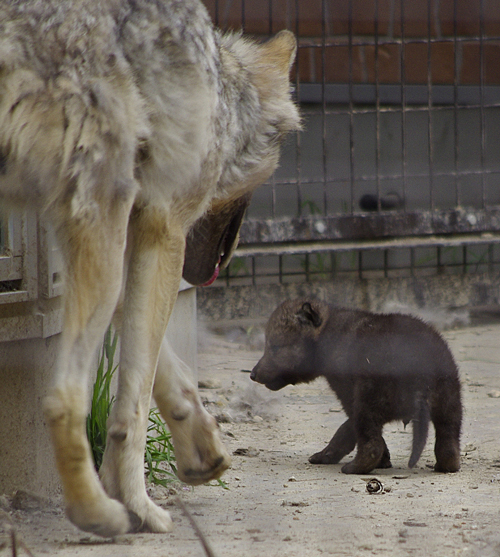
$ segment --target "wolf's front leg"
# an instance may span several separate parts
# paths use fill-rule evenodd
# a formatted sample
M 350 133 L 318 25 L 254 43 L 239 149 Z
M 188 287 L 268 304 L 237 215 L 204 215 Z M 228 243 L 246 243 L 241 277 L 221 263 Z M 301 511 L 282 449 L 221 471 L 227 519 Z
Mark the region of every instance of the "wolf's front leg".
M 129 234 L 130 255 L 123 308 L 121 340 L 120 369 L 116 399 L 109 421 L 107 444 L 100 472 L 101 479 L 109 495 L 123 502 L 126 507 L 140 517 L 143 531 L 166 532 L 171 529 L 171 520 L 168 512 L 155 505 L 147 496 L 144 473 L 144 451 L 152 388 L 160 348 L 170 314 L 176 299 L 183 265 L 185 240 L 182 228 L 178 226 L 160 209 L 149 206 L 132 217 Z
M 313 464 L 337 464 L 345 456 L 354 450 L 356 443 L 356 434 L 352 420 L 349 419 L 341 425 L 327 446 L 321 451 L 313 455 L 309 458 L 309 462 Z
M 183 481 L 192 485 L 198 485 L 220 477 L 230 464 L 230 458 L 220 439 L 219 429 L 215 420 L 205 409 L 202 404 L 195 385 L 192 379 L 192 372 L 184 362 L 176 356 L 167 340 L 164 339 L 159 358 L 153 393 L 157 405 L 171 432 L 175 449 L 178 476 Z
M 122 504 L 108 496 L 98 480 L 86 434 L 85 422 L 88 409 L 88 382 L 91 363 L 111 319 L 122 284 L 122 273 L 127 225 L 132 197 L 106 205 L 102 199 L 94 206 L 95 218 L 74 218 L 61 210 L 64 220 L 57 228 L 67 270 L 64 323 L 61 338 L 54 386 L 45 401 L 45 414 L 52 438 L 56 461 L 63 487 L 67 515 L 74 524 L 83 530 L 107 537 L 124 533 L 135 527 L 133 517 Z

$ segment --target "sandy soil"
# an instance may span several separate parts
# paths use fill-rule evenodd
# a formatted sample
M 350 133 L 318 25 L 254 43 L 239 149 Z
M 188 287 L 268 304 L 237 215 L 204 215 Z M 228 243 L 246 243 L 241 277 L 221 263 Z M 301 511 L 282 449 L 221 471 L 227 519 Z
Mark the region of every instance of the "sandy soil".
M 213 382 L 201 391 L 210 411 L 219 416 L 225 442 L 233 456 L 233 465 L 224 478 L 229 489 L 214 485 L 192 489 L 178 485 L 175 490 L 181 496 L 208 540 L 216 557 L 255 556 L 317 557 L 325 555 L 366 556 L 370 555 L 413 556 L 491 556 L 500 555 L 500 324 L 461 328 L 444 333 L 461 368 L 465 410 L 462 469 L 458 474 L 435 474 L 432 434 L 419 464 L 411 472 L 406 466 L 411 446 L 411 427 L 405 431 L 402 424 L 391 424 L 384 429 L 394 468 L 363 476 L 345 476 L 340 471 L 340 465 L 316 466 L 308 464 L 308 456 L 324 447 L 344 418 L 337 400 L 321 380 L 306 386 L 288 387 L 278 393 L 270 393 L 262 386 L 253 384 L 244 370 L 250 370 L 261 355 L 259 333 L 237 330 L 229 335 L 205 338 L 199 360 L 199 380 Z M 23 543 L 33 555 L 74 556 L 204 556 L 205 552 L 188 521 L 167 489 L 154 488 L 151 495 L 170 510 L 175 524 L 174 532 L 164 535 L 144 534 L 128 535 L 109 541 L 85 535 L 68 523 L 58 505 L 28 500 L 17 504 L 25 510 L 14 510 L 10 499 L 0 497 L 0 522 L 4 525 L 0 539 L 0 555 L 13 555 L 6 521 L 12 521 L 19 541 L 18 554 L 23 555 Z M 368 494 L 365 481 L 377 477 L 386 488 L 382 494 Z

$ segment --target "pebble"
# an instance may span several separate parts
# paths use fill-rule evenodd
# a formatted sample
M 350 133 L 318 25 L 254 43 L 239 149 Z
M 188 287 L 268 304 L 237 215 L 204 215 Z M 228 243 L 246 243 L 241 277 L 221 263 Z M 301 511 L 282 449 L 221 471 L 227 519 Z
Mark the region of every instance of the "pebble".
M 41 509 L 51 505 L 50 500 L 46 498 L 31 492 L 23 490 L 17 490 L 12 499 L 12 507 L 17 510 L 30 511 L 40 510 Z
M 198 383 L 198 388 L 203 389 L 217 389 L 221 388 L 221 383 L 218 379 L 209 378 L 207 379 L 199 380 Z

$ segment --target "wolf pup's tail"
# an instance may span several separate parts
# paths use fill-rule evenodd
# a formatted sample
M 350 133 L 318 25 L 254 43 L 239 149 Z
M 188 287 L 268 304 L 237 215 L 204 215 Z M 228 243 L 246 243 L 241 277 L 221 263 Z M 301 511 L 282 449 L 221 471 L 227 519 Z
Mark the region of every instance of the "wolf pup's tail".
M 409 468 L 413 468 L 418 461 L 425 446 L 427 440 L 430 418 L 430 412 L 427 400 L 423 397 L 419 397 L 418 403 L 417 412 L 413 420 L 413 435 L 412 452 L 408 464 Z

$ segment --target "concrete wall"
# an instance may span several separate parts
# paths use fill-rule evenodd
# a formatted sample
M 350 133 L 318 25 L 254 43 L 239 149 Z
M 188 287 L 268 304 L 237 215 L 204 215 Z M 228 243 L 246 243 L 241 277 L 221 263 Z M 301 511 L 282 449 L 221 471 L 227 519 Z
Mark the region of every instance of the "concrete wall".
M 211 324 L 236 320 L 246 320 L 265 321 L 277 305 L 286 299 L 309 297 L 327 301 L 335 305 L 363 309 L 371 311 L 384 311 L 392 306 L 397 305 L 418 309 L 447 311 L 468 310 L 477 306 L 500 308 L 500 272 L 457 275 L 437 275 L 425 277 L 354 279 L 338 279 L 320 282 L 277 284 L 264 284 L 253 286 L 212 287 L 198 289 L 197 298 L 199 320 Z
M 45 339 L 33 339 L 0 343 L 0 493 L 9 494 L 20 488 L 47 495 L 56 493 L 59 488 L 49 437 L 42 414 L 42 401 L 47 392 L 57 352 L 59 334 Z
M 0 342 L 0 493 L 10 494 L 19 489 L 29 490 L 42 495 L 52 496 L 60 493 L 60 486 L 52 453 L 52 449 L 42 410 L 43 399 L 49 389 L 57 354 L 59 335 L 54 335 L 44 339 L 36 338 L 6 342 Z M 193 287 L 181 291 L 168 327 L 167 334 L 176 352 L 196 372 L 196 291 Z

